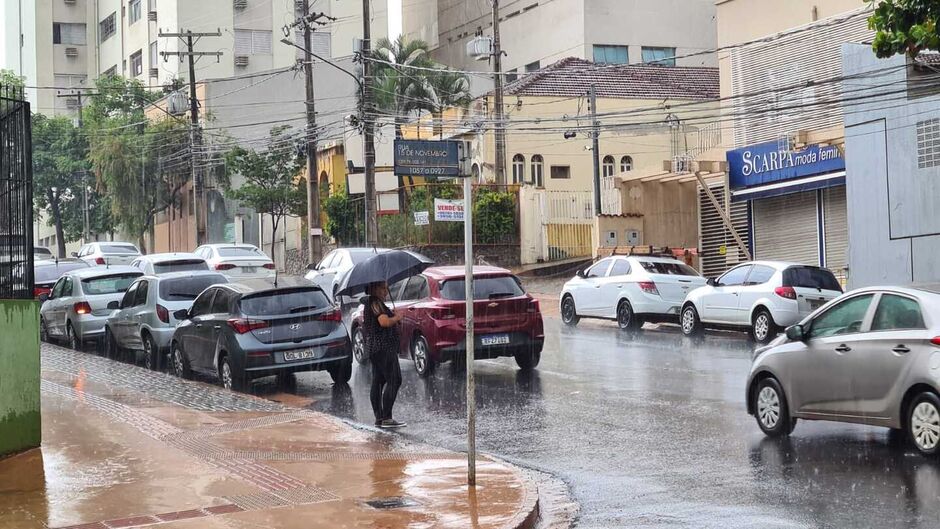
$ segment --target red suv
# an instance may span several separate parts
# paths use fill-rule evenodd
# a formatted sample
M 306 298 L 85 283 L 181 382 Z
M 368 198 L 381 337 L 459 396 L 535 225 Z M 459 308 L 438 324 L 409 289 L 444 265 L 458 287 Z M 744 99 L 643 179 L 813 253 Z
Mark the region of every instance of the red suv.
M 466 334 L 465 317 L 465 268 L 461 266 L 428 268 L 421 274 L 391 285 L 389 305 L 405 314 L 401 326 L 401 356 L 411 356 L 419 376 L 427 377 L 439 363 L 463 358 Z M 477 266 L 474 270 L 474 304 L 475 358 L 480 359 L 513 356 L 521 369 L 532 369 L 539 363 L 544 341 L 543 323 L 538 301 L 524 291 L 520 280 L 504 268 Z M 358 361 L 363 362 L 362 309 L 361 305 L 353 316 L 351 330 L 354 354 Z

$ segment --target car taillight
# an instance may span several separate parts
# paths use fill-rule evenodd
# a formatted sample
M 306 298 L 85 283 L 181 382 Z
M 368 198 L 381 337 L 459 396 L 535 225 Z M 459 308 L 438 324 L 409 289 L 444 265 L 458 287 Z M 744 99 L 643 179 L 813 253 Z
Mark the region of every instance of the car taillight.
M 81 302 L 74 304 L 73 308 L 75 313 L 80 315 L 89 314 L 93 311 L 91 307 L 88 302 Z
M 228 325 L 238 334 L 243 334 L 255 330 L 269 327 L 268 323 L 264 321 L 239 318 L 234 318 L 227 321 Z
M 224 263 L 220 263 L 215 265 L 215 269 L 221 271 L 234 269 L 236 266 L 233 264 Z
M 429 314 L 432 319 L 441 320 L 450 320 L 456 318 L 456 314 L 449 308 L 437 308 L 430 311 L 429 310 Z
M 638 285 L 640 289 L 644 292 L 648 294 L 659 295 L 658 288 L 654 282 L 639 282 Z
M 540 304 L 538 299 L 532 298 L 530 303 L 526 311 L 528 313 L 540 313 Z
M 263 268 L 270 270 L 274 270 L 276 268 L 274 264 L 275 263 L 268 263 L 263 265 Z
M 169 314 L 168 309 L 163 306 L 158 304 L 156 307 L 156 314 L 159 320 L 164 323 L 169 323 Z
M 340 310 L 336 310 L 321 314 L 316 317 L 317 320 L 323 321 L 342 322 L 342 314 Z
M 42 287 L 34 287 L 34 298 L 38 298 L 42 295 L 51 293 L 51 289 L 50 288 Z
M 938 337 L 935 337 L 930 340 L 931 344 L 938 346 L 940 346 L 940 336 L 936 336 Z
M 271 353 L 270 351 L 249 351 L 247 354 L 248 357 L 258 358 L 261 357 L 268 357 L 272 354 Z
M 797 295 L 794 288 L 789 286 L 784 286 L 780 287 L 776 287 L 774 291 L 776 295 L 788 299 L 795 300 L 797 299 Z
M 105 259 L 102 257 L 97 257 L 95 260 L 96 264 L 101 265 L 105 265 L 106 263 Z

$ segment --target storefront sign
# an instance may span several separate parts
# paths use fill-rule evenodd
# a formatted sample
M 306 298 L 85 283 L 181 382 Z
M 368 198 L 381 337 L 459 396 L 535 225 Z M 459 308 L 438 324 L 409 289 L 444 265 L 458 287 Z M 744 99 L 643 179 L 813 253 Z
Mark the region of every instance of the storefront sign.
M 768 142 L 726 152 L 729 169 L 729 185 L 732 190 L 740 189 L 802 177 L 823 174 L 845 170 L 845 161 L 837 146 L 811 145 L 799 151 L 781 150 L 781 145 L 777 142 Z
M 438 199 L 434 199 L 435 211 L 435 221 L 443 221 L 464 222 L 464 204 L 462 200 Z
M 394 147 L 394 171 L 396 175 L 413 176 L 452 177 L 461 176 L 460 152 L 461 146 L 459 141 L 395 140 Z
M 430 225 L 429 218 L 429 211 L 413 211 L 414 221 L 414 225 L 419 226 Z

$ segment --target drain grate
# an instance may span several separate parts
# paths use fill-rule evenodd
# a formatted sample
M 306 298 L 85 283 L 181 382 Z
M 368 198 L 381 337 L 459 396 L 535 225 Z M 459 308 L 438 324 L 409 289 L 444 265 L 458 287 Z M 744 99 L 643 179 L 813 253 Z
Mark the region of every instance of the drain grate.
M 418 502 L 412 499 L 404 497 L 390 497 L 388 498 L 381 498 L 365 501 L 364 503 L 372 508 L 382 510 L 404 508 L 418 506 Z

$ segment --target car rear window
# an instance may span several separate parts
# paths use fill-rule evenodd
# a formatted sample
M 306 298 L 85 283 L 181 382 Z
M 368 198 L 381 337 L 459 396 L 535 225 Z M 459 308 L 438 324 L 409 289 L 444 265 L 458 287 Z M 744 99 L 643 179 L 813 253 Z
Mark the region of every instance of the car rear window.
M 89 264 L 82 262 L 71 262 L 65 263 L 61 262 L 56 265 L 42 266 L 35 268 L 35 282 L 44 283 L 56 280 L 64 274 L 71 271 L 79 269 L 88 268 Z
M 126 292 L 135 279 L 143 274 L 137 273 L 123 274 L 85 279 L 81 280 L 83 293 L 87 295 L 102 295 Z
M 645 270 L 650 273 L 668 275 L 691 276 L 699 276 L 700 274 L 694 269 L 682 263 L 677 263 L 649 261 L 645 261 L 641 260 L 640 263 Z
M 474 277 L 473 286 L 475 300 L 494 299 L 504 297 L 514 297 L 524 295 L 524 291 L 517 279 L 513 276 Z M 440 289 L 442 298 L 449 300 L 466 300 L 465 293 L 466 287 L 464 279 L 451 279 L 443 282 Z
M 810 288 L 843 292 L 842 291 L 841 285 L 832 273 L 828 270 L 816 267 L 804 266 L 795 266 L 784 269 L 783 276 L 783 286 Z
M 207 263 L 203 260 L 189 259 L 187 260 L 181 260 L 167 261 L 158 263 L 154 263 L 154 270 L 156 274 L 160 274 L 172 272 L 193 271 L 209 270 Z
M 371 249 L 367 250 L 349 250 L 348 252 L 353 264 L 357 264 L 366 260 L 384 251 L 380 250 L 374 250 Z
M 138 250 L 135 246 L 127 244 L 100 244 L 101 250 L 103 253 L 114 254 L 128 254 L 133 255 L 140 254 Z
M 44 258 L 52 258 L 52 252 L 47 248 L 38 247 L 34 247 L 34 256 Z
M 159 298 L 168 301 L 187 301 L 196 299 L 204 290 L 213 285 L 218 284 L 227 283 L 228 281 L 225 277 L 220 274 L 210 274 L 191 277 L 165 279 L 160 281 L 159 290 Z
M 224 247 L 220 248 L 217 248 L 218 254 L 222 257 L 267 257 L 261 251 L 255 248 L 243 247 Z
M 240 302 L 241 311 L 246 315 L 260 316 L 283 315 L 294 314 L 322 309 L 332 305 L 324 293 L 318 288 L 279 290 L 267 291 L 243 297 Z

